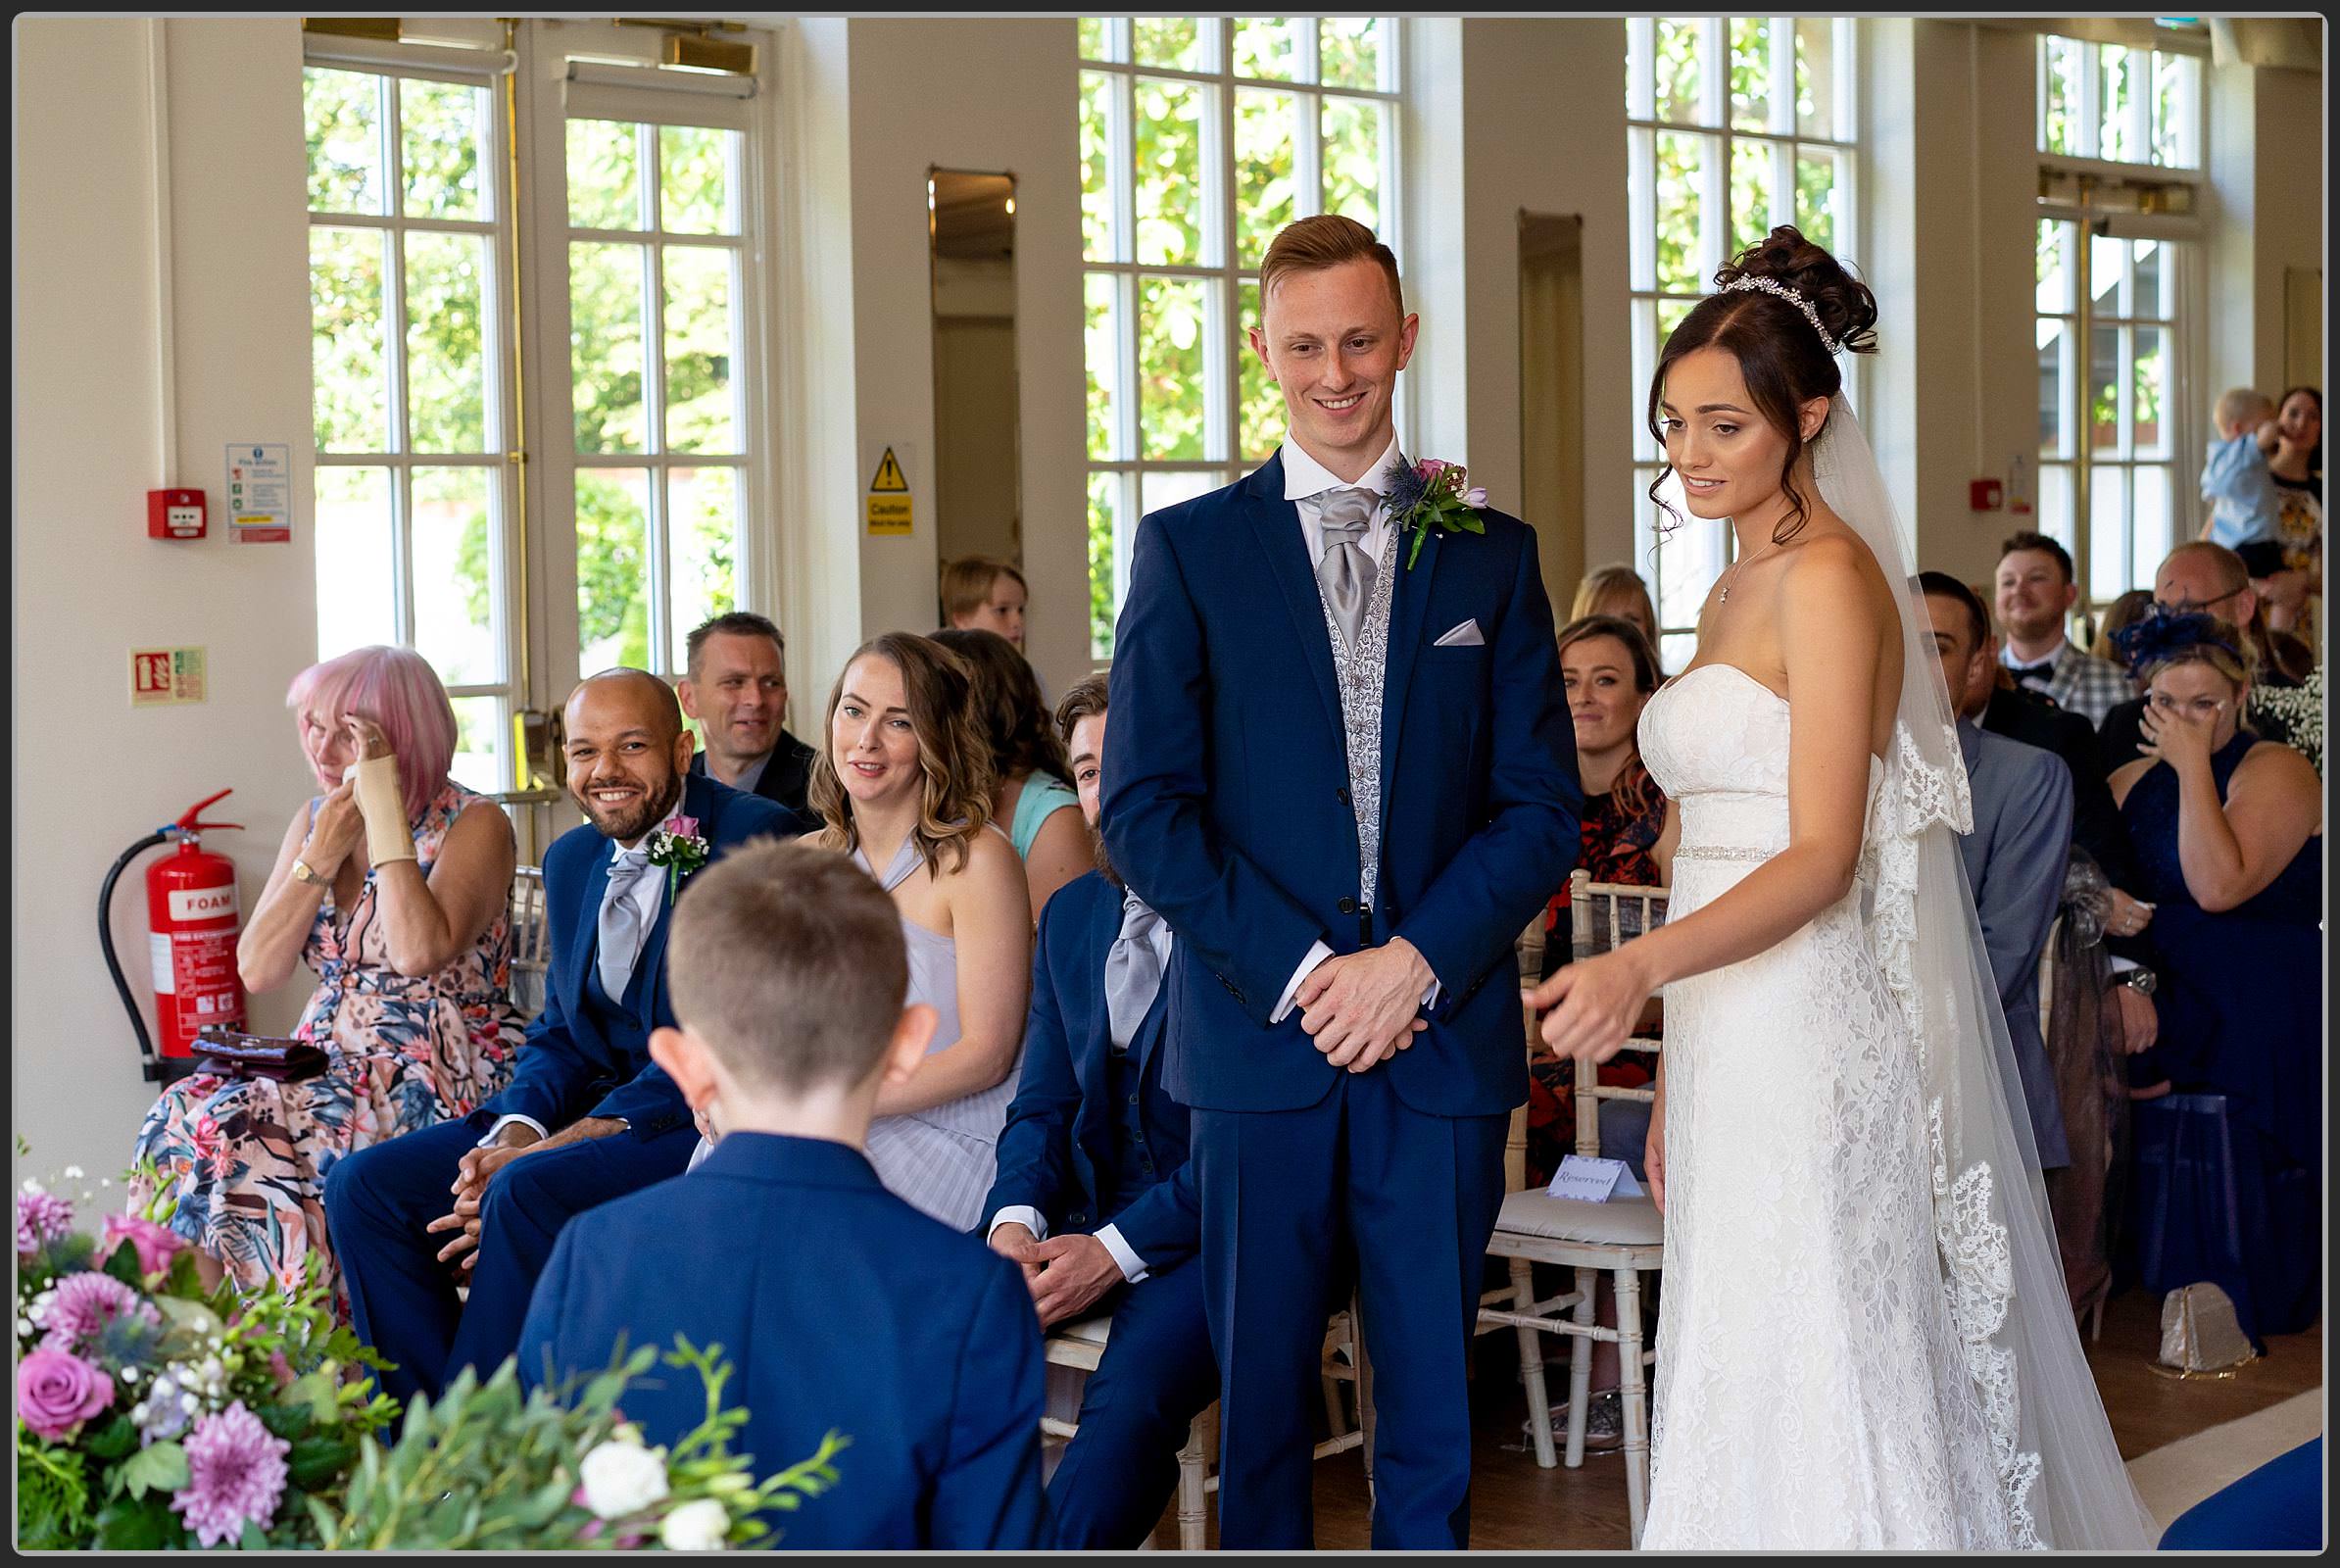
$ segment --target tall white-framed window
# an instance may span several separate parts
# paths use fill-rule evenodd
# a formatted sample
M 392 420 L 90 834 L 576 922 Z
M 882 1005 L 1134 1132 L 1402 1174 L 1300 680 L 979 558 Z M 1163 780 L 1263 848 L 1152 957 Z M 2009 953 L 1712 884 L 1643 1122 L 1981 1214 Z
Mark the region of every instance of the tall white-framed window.
M 1633 564 L 1649 583 L 1660 625 L 1661 661 L 1667 668 L 1681 668 L 1694 654 L 1697 612 L 1731 556 L 1730 529 L 1669 518 L 1646 495 L 1664 466 L 1663 446 L 1646 432 L 1649 384 L 1666 338 L 1712 286 L 1713 273 L 1733 254 L 1786 222 L 1847 261 L 1857 260 L 1856 22 L 1850 18 L 1730 17 L 1643 18 L 1626 19 L 1629 162 L 1629 284 L 1633 316 L 1635 505 Z
M 459 712 L 458 779 L 515 801 L 554 799 L 549 714 L 580 673 L 622 662 L 670 678 L 682 670 L 684 635 L 700 618 L 765 598 L 756 530 L 776 444 L 767 260 L 776 250 L 768 64 L 733 72 L 660 67 L 662 30 L 548 20 L 400 22 L 400 39 L 344 36 L 326 24 L 307 35 L 303 84 L 309 134 L 320 658 L 376 640 L 415 647 L 438 668 Z
M 2207 429 L 2198 307 L 2204 262 L 2199 203 L 2206 122 L 2202 57 L 2175 38 L 2164 49 L 2042 34 L 2036 43 L 2036 131 L 2042 190 L 2035 239 L 2035 340 L 2038 357 L 2040 434 L 2036 526 L 2071 551 L 2081 594 L 2074 612 L 2084 620 L 2122 592 L 2149 585 L 2162 557 L 2196 530 L 2201 507 L 2193 485 Z
M 1137 527 L 1146 513 L 1221 486 L 1271 455 L 1283 435 L 1282 406 L 1276 388 L 1245 343 L 1258 318 L 1257 267 L 1273 234 L 1291 220 L 1328 211 L 1357 218 L 1399 253 L 1398 24 L 1396 18 L 1084 18 L 1080 20 L 1079 116 L 1083 177 L 1092 656 L 1108 660 Z
M 455 778 L 491 793 L 513 787 L 513 760 L 501 742 L 516 703 L 505 569 L 513 522 L 508 457 L 513 446 L 509 295 L 512 233 L 505 135 L 490 76 L 437 76 L 314 64 L 304 68 L 313 312 L 316 561 L 320 660 L 374 642 L 413 647 L 430 661 L 448 689 L 459 721 Z

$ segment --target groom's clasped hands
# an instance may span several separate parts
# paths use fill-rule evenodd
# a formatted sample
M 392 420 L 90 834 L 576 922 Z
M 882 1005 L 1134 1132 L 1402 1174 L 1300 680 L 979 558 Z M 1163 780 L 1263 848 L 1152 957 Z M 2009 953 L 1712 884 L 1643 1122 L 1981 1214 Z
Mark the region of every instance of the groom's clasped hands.
M 1436 978 L 1427 960 L 1411 943 L 1399 936 L 1386 945 L 1325 959 L 1304 977 L 1293 999 L 1302 1011 L 1301 1026 L 1333 1065 L 1361 1073 L 1410 1046 L 1414 1035 L 1429 1027 L 1418 1015 L 1425 996 Z

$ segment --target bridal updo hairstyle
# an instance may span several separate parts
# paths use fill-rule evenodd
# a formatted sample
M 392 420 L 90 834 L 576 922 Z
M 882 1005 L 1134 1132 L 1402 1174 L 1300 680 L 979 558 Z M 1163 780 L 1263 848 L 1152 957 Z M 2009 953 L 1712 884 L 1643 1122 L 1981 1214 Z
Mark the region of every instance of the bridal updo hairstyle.
M 1813 398 L 1833 398 L 1843 387 L 1839 363 L 1800 309 L 1790 301 L 1751 287 L 1730 292 L 1729 285 L 1742 277 L 1773 279 L 1809 301 L 1827 333 L 1844 352 L 1874 353 L 1877 308 L 1874 294 L 1830 254 L 1789 225 L 1781 225 L 1715 271 L 1716 291 L 1700 301 L 1668 336 L 1649 388 L 1646 417 L 1650 433 L 1663 445 L 1659 406 L 1670 368 L 1680 359 L 1702 348 L 1716 347 L 1733 356 L 1757 412 L 1786 438 L 1787 452 L 1780 481 L 1790 510 L 1772 539 L 1781 544 L 1801 529 L 1809 514 L 1792 476 L 1806 445 L 1799 432 L 1798 408 Z M 1661 470 L 1648 487 L 1650 499 L 1680 520 L 1658 492 L 1670 469 Z

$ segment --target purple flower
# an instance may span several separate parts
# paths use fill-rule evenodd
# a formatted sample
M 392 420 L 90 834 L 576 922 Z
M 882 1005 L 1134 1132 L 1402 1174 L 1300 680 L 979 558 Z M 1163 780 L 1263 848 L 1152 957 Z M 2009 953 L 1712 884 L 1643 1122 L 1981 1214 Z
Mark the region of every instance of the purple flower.
M 246 1525 L 266 1526 L 272 1520 L 286 1486 L 289 1443 L 270 1435 L 259 1419 L 238 1400 L 219 1412 L 203 1418 L 183 1445 L 191 1477 L 187 1486 L 175 1494 L 171 1504 L 206 1548 L 238 1539 Z
M 69 1234 L 72 1228 L 73 1206 L 67 1199 L 49 1193 L 35 1185 L 28 1184 L 16 1198 L 16 1247 L 19 1254 L 28 1254 L 37 1250 L 43 1243 Z
M 1426 458 L 1417 461 L 1415 465 L 1416 472 L 1425 480 L 1434 479 L 1452 465 L 1443 460 Z
M 43 1342 L 46 1348 L 69 1350 L 80 1348 L 114 1319 L 134 1314 L 159 1324 L 161 1315 L 130 1287 L 105 1273 L 86 1270 L 64 1277 L 55 1284 L 53 1298 L 39 1312 L 36 1323 L 46 1331 Z
M 113 1401 L 113 1382 L 104 1372 L 67 1350 L 43 1347 L 27 1354 L 20 1364 L 18 1378 L 19 1414 L 24 1425 L 37 1435 L 53 1441 L 67 1438 L 84 1421 L 102 1411 Z
M 98 1255 L 101 1261 L 125 1240 L 136 1250 L 141 1273 L 150 1275 L 166 1270 L 177 1252 L 189 1245 L 166 1226 L 144 1218 L 127 1214 L 110 1214 L 105 1219 Z
M 664 830 L 677 838 L 689 838 L 697 836 L 699 825 L 697 817 L 678 813 L 667 818 L 663 826 Z
M 1466 490 L 1462 498 L 1466 506 L 1475 509 L 1484 508 L 1487 504 L 1487 490 L 1483 487 L 1474 486 Z

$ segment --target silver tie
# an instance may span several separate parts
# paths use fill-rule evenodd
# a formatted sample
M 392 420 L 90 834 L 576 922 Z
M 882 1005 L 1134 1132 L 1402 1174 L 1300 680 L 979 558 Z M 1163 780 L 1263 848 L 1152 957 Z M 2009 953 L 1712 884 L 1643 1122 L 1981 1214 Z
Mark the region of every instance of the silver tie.
M 1380 498 L 1369 488 L 1344 488 L 1326 492 L 1320 504 L 1322 549 L 1315 572 L 1346 645 L 1353 650 L 1360 639 L 1375 570 L 1373 560 L 1360 546 Z
M 1111 1046 L 1116 1053 L 1126 1053 L 1158 993 L 1163 976 L 1151 936 L 1162 920 L 1134 891 L 1125 893 L 1124 915 L 1119 934 L 1109 949 L 1104 971 L 1105 991 Z
M 617 853 L 610 868 L 608 887 L 598 920 L 598 970 L 605 990 L 611 1003 L 620 1004 L 645 940 L 645 927 L 634 891 L 642 876 L 661 869 L 650 863 L 647 850 L 639 847 Z

